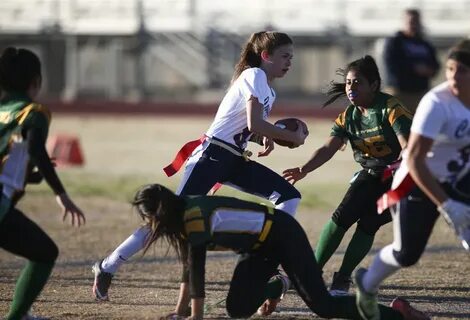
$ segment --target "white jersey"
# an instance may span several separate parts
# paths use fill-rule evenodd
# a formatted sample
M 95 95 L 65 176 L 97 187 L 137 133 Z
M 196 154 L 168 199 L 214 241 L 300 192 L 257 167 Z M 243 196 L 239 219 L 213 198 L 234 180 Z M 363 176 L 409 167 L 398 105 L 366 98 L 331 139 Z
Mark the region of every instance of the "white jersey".
M 251 96 L 256 97 L 263 106 L 263 119 L 266 119 L 273 105 L 276 96 L 274 90 L 269 86 L 265 72 L 259 68 L 250 68 L 243 71 L 241 74 L 231 86 L 219 106 L 217 113 L 213 122 L 205 134 L 210 137 L 215 137 L 226 142 L 237 146 L 243 149 L 246 147 L 248 139 L 252 134 L 247 127 L 247 119 L 246 104 Z
M 435 87 L 424 96 L 420 102 L 413 120 L 411 131 L 420 135 L 434 140 L 433 145 L 427 155 L 426 163 L 434 177 L 439 181 L 453 183 L 461 176 L 470 169 L 470 109 L 464 106 L 460 100 L 452 94 L 448 86 L 447 81 Z M 402 163 L 395 177 L 394 184 L 404 176 L 408 171 L 405 160 Z M 407 159 L 407 152 L 405 150 L 403 158 Z

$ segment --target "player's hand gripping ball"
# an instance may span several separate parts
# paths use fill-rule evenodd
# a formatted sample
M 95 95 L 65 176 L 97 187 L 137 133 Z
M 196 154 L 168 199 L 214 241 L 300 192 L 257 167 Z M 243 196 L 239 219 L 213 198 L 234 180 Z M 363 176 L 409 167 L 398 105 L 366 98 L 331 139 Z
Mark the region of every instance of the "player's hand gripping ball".
M 280 128 L 295 132 L 296 131 L 298 130 L 299 125 L 304 128 L 303 129 L 305 134 L 308 135 L 309 132 L 307 126 L 304 122 L 299 119 L 295 118 L 284 118 L 286 119 L 281 119 L 275 122 L 274 125 Z M 285 146 L 291 148 L 295 148 L 296 146 L 292 142 L 278 139 L 273 139 L 273 141 L 277 144 L 281 146 Z

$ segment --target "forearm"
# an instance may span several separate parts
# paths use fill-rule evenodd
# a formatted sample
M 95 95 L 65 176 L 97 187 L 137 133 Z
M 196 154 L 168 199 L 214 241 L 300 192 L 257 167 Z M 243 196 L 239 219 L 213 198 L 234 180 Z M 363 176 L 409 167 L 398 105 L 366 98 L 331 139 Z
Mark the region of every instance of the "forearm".
M 334 150 L 325 146 L 323 146 L 315 151 L 312 155 L 309 161 L 302 166 L 301 168 L 301 172 L 306 173 L 313 171 L 331 159 L 336 152 L 338 150 Z
M 204 298 L 194 298 L 192 299 L 191 300 L 191 316 L 192 320 L 202 320 L 204 315 Z
M 56 195 L 59 195 L 65 193 L 65 190 L 57 174 L 44 146 L 44 142 L 42 141 L 38 132 L 34 130 L 29 130 L 27 136 L 29 147 L 29 151 L 32 158 L 40 173 L 44 178 Z
M 279 128 L 272 124 L 262 119 L 257 119 L 252 121 L 249 126 L 249 130 L 254 133 L 263 136 L 273 139 L 278 139 L 291 142 L 297 142 L 297 136 L 295 132 Z
M 446 199 L 447 201 L 448 196 L 440 185 L 438 181 L 434 179 L 432 174 L 426 165 L 424 160 L 419 160 L 409 159 L 407 163 L 408 164 L 409 172 L 411 176 L 416 184 L 433 202 L 436 206 L 440 206 Z
M 176 314 L 183 316 L 188 316 L 189 312 L 188 307 L 190 302 L 189 293 L 189 284 L 190 283 L 184 282 L 180 284 L 180 288 L 178 300 L 175 311 Z

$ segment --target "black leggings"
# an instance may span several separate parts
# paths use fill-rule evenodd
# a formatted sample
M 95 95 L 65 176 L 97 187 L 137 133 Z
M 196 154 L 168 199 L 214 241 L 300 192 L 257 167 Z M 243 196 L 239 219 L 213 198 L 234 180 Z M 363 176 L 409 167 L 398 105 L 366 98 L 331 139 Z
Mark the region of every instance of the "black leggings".
M 332 219 L 336 224 L 347 231 L 354 223 L 358 222 L 358 228 L 365 233 L 373 236 L 379 229 L 383 225 L 392 220 L 389 210 L 387 210 L 381 214 L 377 214 L 377 207 L 376 202 L 382 194 L 389 190 L 392 179 L 382 182 L 382 177 L 369 174 L 366 170 L 362 170 L 351 184 L 342 201 L 333 214 Z
M 330 295 L 323 280 L 321 270 L 316 262 L 314 254 L 307 237 L 304 231 L 297 221 L 289 215 L 276 209 L 276 213 L 273 217 L 273 225 L 264 245 L 259 251 L 242 255 L 237 264 L 231 281 L 226 303 L 227 313 L 232 317 L 243 318 L 250 317 L 265 300 L 266 285 L 277 268 L 279 264 L 283 267 L 298 293 L 310 309 L 320 317 L 327 318 L 361 319 L 356 307 L 355 298 L 351 296 L 335 297 Z M 401 319 L 401 315 L 389 308 L 380 306 L 385 319 Z
M 46 263 L 53 263 L 56 259 L 58 255 L 58 249 L 56 245 L 53 241 L 40 227 L 27 217 L 20 211 L 13 207 L 5 216 L 0 225 L 0 247 L 14 254 L 35 262 Z
M 394 232 L 394 247 L 400 248 L 400 250 L 393 250 L 393 254 L 398 263 L 404 267 L 414 265 L 420 258 L 424 251 L 431 234 L 436 221 L 439 217 L 439 213 L 435 204 L 416 186 L 408 196 L 404 197 L 396 206 L 392 208 L 392 213 L 394 222 L 394 230 L 399 230 L 399 232 Z M 470 198 L 465 198 L 457 194 L 448 185 L 442 185 L 446 192 L 451 198 L 465 203 L 470 204 Z

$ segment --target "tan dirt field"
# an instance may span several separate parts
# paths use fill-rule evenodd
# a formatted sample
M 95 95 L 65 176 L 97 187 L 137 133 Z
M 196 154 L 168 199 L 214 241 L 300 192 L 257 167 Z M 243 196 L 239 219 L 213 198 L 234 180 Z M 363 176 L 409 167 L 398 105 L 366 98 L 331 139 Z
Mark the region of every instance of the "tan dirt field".
M 206 117 L 181 118 L 171 117 L 82 117 L 63 116 L 54 118 L 50 134 L 65 133 L 79 136 L 87 163 L 83 168 L 61 169 L 59 173 L 63 178 L 71 196 L 86 212 L 87 224 L 78 230 L 62 223 L 60 214 L 51 192 L 44 186 L 31 186 L 31 191 L 18 205 L 52 237 L 60 248 L 60 255 L 50 280 L 33 307 L 33 313 L 53 319 L 157 319 L 160 315 L 172 311 L 176 302 L 181 269 L 173 255 L 165 256 L 166 248 L 158 246 L 144 257 L 139 254 L 120 269 L 110 290 L 110 301 L 106 303 L 95 303 L 91 293 L 93 278 L 91 267 L 94 262 L 108 254 L 140 224 L 139 220 L 132 212 L 127 202 L 140 184 L 148 182 L 160 182 L 175 189 L 180 176 L 169 178 L 163 176 L 161 168 L 169 162 L 182 144 L 201 135 L 212 120 Z M 397 295 L 407 298 L 415 306 L 431 315 L 433 319 L 470 319 L 470 259 L 443 220 L 439 219 L 427 249 L 419 263 L 391 277 L 384 283 L 379 297 L 381 302 L 388 303 Z M 297 184 L 304 197 L 297 217 L 308 234 L 312 245 L 316 244 L 321 229 L 345 190 L 350 177 L 357 168 L 352 159 L 350 147 L 344 152 L 340 152 L 328 163 Z M 210 253 L 207 263 L 206 288 L 208 310 L 205 317 L 212 319 L 226 319 L 223 300 L 226 294 L 236 258 L 235 253 Z M 331 122 L 305 118 L 311 133 L 306 145 L 294 150 L 278 147 L 268 158 L 260 160 L 278 172 L 302 164 L 328 136 Z M 25 261 L 0 249 L 0 317 L 6 314 L 13 293 L 14 283 Z M 271 319 L 299 319 L 318 318 L 306 307 L 294 290 L 290 290 Z M 324 269 L 324 280 L 329 284 L 333 272 L 338 269 L 349 238 L 354 230 L 350 230 L 339 249 Z M 392 241 L 391 225 L 387 225 L 378 233 L 372 251 L 360 265 L 368 266 L 377 250 Z

